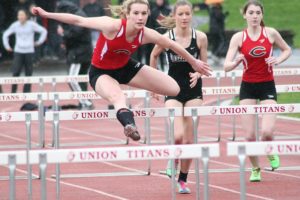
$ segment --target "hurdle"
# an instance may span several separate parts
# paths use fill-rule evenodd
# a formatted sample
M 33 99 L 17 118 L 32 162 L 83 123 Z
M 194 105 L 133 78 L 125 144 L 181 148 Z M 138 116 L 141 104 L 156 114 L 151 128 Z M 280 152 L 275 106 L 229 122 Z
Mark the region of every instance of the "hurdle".
M 39 130 L 39 134 L 40 138 L 39 141 L 39 145 L 41 148 L 45 146 L 45 136 L 44 117 L 44 110 L 43 101 L 48 99 L 48 94 L 46 93 L 2 93 L 4 94 L 0 94 L 0 102 L 14 102 L 33 101 L 37 101 L 38 105 L 38 114 Z M 8 148 L 6 145 L 5 148 Z
M 245 200 L 246 198 L 246 194 L 245 171 L 245 162 L 246 156 L 251 156 L 274 155 L 274 154 L 281 155 L 300 155 L 300 141 L 281 141 L 276 142 L 272 141 L 274 142 L 229 142 L 227 145 L 227 155 L 230 156 L 238 156 L 240 167 L 240 189 L 241 193 L 240 198 L 241 200 Z
M 187 116 L 191 116 L 193 119 L 194 124 L 198 118 L 198 116 L 205 116 L 220 115 L 218 116 L 227 115 L 235 115 L 252 114 L 256 114 L 277 113 L 275 114 L 284 113 L 299 113 L 300 111 L 300 105 L 299 103 L 297 104 L 281 104 L 249 105 L 225 106 L 210 106 L 190 107 L 186 107 L 184 110 L 184 115 Z M 194 132 L 197 127 L 195 125 L 194 126 Z M 258 138 L 258 134 L 256 137 Z
M 207 160 L 211 157 L 217 157 L 220 155 L 219 148 L 219 144 L 215 143 L 216 144 L 202 144 L 180 145 L 168 145 L 150 146 L 128 147 L 102 148 L 65 149 L 55 150 L 30 150 L 28 156 L 25 151 L 10 151 L 0 152 L 0 165 L 8 165 L 10 177 L 9 192 L 10 200 L 15 199 L 16 186 L 15 181 L 15 175 L 16 165 L 22 165 L 26 164 L 28 159 L 31 165 L 35 164 L 39 164 L 39 166 L 41 177 L 40 181 L 41 183 L 41 192 L 40 196 L 43 200 L 47 198 L 46 176 L 47 166 L 48 164 L 67 163 L 71 164 L 80 163 L 103 162 L 129 161 L 146 160 L 184 159 L 187 158 L 204 159 L 205 166 L 207 177 L 204 182 L 204 199 L 209 200 L 208 175 L 208 171 Z M 60 181 L 57 179 L 56 186 L 56 199 L 60 199 Z M 172 187 L 172 199 L 176 199 L 175 187 Z M 196 199 L 200 199 L 200 191 L 196 190 Z M 87 159 L 82 156 L 87 154 L 94 154 Z M 197 182 L 195 183 L 198 185 L 201 183 Z
M 17 176 L 14 178 L 19 179 L 26 179 L 27 177 L 28 183 L 28 194 L 30 197 L 32 193 L 32 189 L 31 185 L 32 179 L 36 179 L 40 177 L 36 176 L 32 176 L 32 167 L 29 163 L 29 152 L 32 148 L 31 143 L 31 121 L 33 120 L 37 120 L 39 116 L 37 112 L 10 112 L 6 113 L 0 113 L 0 122 L 25 122 L 26 130 L 26 147 L 25 156 L 21 157 L 26 159 L 27 171 L 27 176 Z M 8 177 L 4 176 L 0 178 L 1 181 L 10 180 L 11 172 L 14 169 L 9 167 L 10 172 L 10 176 Z M 4 145 L 6 146 L 1 145 L 1 148 L 20 148 L 20 146 L 16 145 Z M 14 158 L 10 156 L 9 160 L 12 162 L 15 162 Z M 13 182 L 10 183 L 13 184 Z
M 47 112 L 45 117 L 46 121 L 52 121 L 54 130 L 54 147 L 59 150 L 60 144 L 59 140 L 60 136 L 59 131 L 59 121 L 65 121 L 94 120 L 107 120 L 116 119 L 116 111 L 112 110 L 94 110 L 90 111 L 51 111 Z M 134 114 L 135 118 L 151 118 L 156 117 L 163 118 L 169 117 L 171 122 L 170 127 L 174 127 L 174 116 L 182 116 L 182 108 L 157 108 L 131 109 Z M 114 176 L 119 176 L 142 175 L 150 175 L 151 171 L 151 164 L 149 161 L 146 171 L 140 172 L 131 172 L 133 173 L 125 172 L 103 173 L 92 173 L 70 174 L 63 174 L 58 176 L 57 178 L 63 178 L 86 177 L 91 177 Z M 151 140 L 150 135 L 146 135 L 147 139 L 147 145 L 151 145 Z M 58 171 L 60 166 L 57 166 Z M 84 116 L 91 116 L 87 117 Z
M 48 100 L 50 100 L 54 102 L 54 111 L 58 111 L 58 109 L 59 101 L 64 100 L 68 100 L 89 99 L 102 99 L 102 97 L 93 91 L 86 91 L 82 92 L 49 92 L 48 95 Z M 145 108 L 149 108 L 150 102 L 150 95 L 148 91 L 144 90 L 123 90 L 124 93 L 127 98 L 144 98 L 144 106 Z M 102 144 L 100 145 L 121 144 L 128 144 L 129 140 L 127 138 L 124 142 L 124 140 L 112 142 L 98 142 L 86 143 L 88 142 L 77 144 L 59 144 L 62 146 L 72 146 L 93 145 L 97 145 Z M 150 133 L 150 118 L 144 118 L 144 128 L 145 132 L 144 133 L 145 137 L 144 138 L 143 143 L 146 144 L 146 136 L 151 134 Z M 54 147 L 54 133 L 53 131 L 52 137 L 52 141 L 51 146 Z

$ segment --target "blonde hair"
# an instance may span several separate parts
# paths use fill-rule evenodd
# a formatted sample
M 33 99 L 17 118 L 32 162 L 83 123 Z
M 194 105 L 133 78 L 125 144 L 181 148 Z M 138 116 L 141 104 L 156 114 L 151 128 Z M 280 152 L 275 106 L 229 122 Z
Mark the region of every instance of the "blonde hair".
M 125 19 L 126 18 L 126 14 L 130 13 L 131 9 L 131 5 L 134 4 L 143 4 L 147 5 L 148 9 L 148 11 L 150 10 L 150 6 L 148 0 L 123 0 L 125 1 L 121 4 L 123 5 L 115 6 L 110 6 L 111 11 L 114 16 L 118 16 Z
M 172 14 L 168 16 L 165 16 L 162 20 L 158 20 L 158 22 L 162 27 L 160 28 L 172 29 L 176 27 L 176 21 L 173 17 L 174 14 L 175 16 L 176 11 L 179 6 L 183 6 L 188 5 L 191 9 L 192 11 L 192 4 L 187 0 L 178 0 L 175 4 L 173 8 Z

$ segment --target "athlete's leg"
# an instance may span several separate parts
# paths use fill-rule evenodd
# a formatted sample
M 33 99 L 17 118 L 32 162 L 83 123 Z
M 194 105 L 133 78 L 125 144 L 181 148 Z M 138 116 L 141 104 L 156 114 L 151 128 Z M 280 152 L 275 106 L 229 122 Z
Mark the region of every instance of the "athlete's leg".
M 262 119 L 261 131 L 262 133 L 262 140 L 265 141 L 272 141 L 273 139 L 273 135 L 276 119 L 276 114 L 272 114 L 274 113 L 270 114 L 263 114 Z M 261 101 L 261 104 L 276 104 L 278 103 L 274 100 L 268 99 L 269 100 L 265 100 Z
M 276 114 L 271 113 L 273 114 L 263 114 L 262 119 L 262 125 L 261 129 L 262 133 L 262 140 L 265 141 L 271 141 L 275 138 L 273 138 L 274 128 L 275 130 Z M 280 159 L 278 155 L 269 155 L 267 156 L 268 158 L 272 169 L 277 169 L 280 165 Z M 278 103 L 274 100 L 270 99 L 266 100 L 261 101 L 261 104 L 276 104 Z
M 136 141 L 140 139 L 140 137 L 137 131 L 134 120 L 132 111 L 130 111 L 127 107 L 126 102 L 126 98 L 120 87 L 119 83 L 114 79 L 111 77 L 107 75 L 101 75 L 97 80 L 96 82 L 95 89 L 98 94 L 103 98 L 110 102 L 109 103 L 114 105 L 114 107 L 117 111 L 117 118 L 119 121 L 124 127 L 124 134 L 129 137 Z
M 246 137 L 247 141 L 256 141 L 255 128 L 255 115 L 241 115 L 242 123 L 243 128 L 246 133 Z M 244 99 L 240 101 L 240 105 L 254 105 L 256 104 L 256 100 L 254 99 Z M 249 156 L 250 161 L 252 164 L 253 168 L 259 168 L 258 157 L 256 156 Z
M 183 121 L 184 117 L 180 116 L 179 117 L 175 117 L 174 122 L 174 141 L 171 141 L 175 144 L 182 144 L 184 132 L 184 126 Z M 168 99 L 165 103 L 165 107 L 169 108 L 170 107 L 181 107 L 183 110 L 183 104 L 177 100 L 175 99 Z M 168 163 L 166 171 L 167 176 L 171 177 L 173 172 L 172 170 L 171 163 L 171 159 Z M 180 160 L 176 159 L 174 169 L 175 167 L 175 176 L 176 176 L 179 163 L 179 161 Z
M 184 117 L 184 131 L 182 144 L 192 144 L 194 143 L 193 126 L 193 122 L 191 117 Z M 186 173 L 189 171 L 192 160 L 193 159 L 184 159 L 182 160 L 181 161 L 181 172 Z M 201 106 L 203 101 L 201 100 L 203 99 L 194 99 L 186 102 L 184 107 L 192 107 Z M 198 125 L 198 122 L 197 123 Z
M 174 79 L 162 72 L 146 65 L 144 65 L 134 77 L 128 84 L 128 85 L 139 88 L 151 91 L 155 93 L 161 94 L 167 96 L 175 96 L 179 93 L 180 89 L 177 83 Z

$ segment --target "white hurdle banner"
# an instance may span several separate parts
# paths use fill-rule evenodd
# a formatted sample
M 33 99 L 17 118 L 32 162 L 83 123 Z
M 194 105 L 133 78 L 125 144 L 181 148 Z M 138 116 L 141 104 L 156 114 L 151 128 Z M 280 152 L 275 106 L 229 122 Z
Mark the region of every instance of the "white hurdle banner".
M 54 115 L 57 114 L 59 118 L 60 121 L 71 120 L 89 120 L 110 119 L 116 119 L 116 111 L 114 110 L 90 110 L 86 111 L 50 111 L 46 112 L 45 120 L 50 121 L 54 120 Z M 170 112 L 174 111 L 174 116 L 182 116 L 182 108 L 176 107 L 172 108 L 148 108 L 134 109 L 130 110 L 134 113 L 134 117 L 138 118 L 155 117 L 168 117 L 171 115 Z
M 0 84 L 4 85 L 7 84 L 26 84 L 31 83 L 29 84 L 46 83 L 54 83 L 52 82 L 61 83 L 66 83 L 75 81 L 78 82 L 88 82 L 88 80 L 89 80 L 87 75 L 80 75 L 76 76 L 39 76 L 21 77 L 6 77 L 0 78 Z
M 102 99 L 102 97 L 93 91 L 83 91 L 81 92 L 49 92 L 48 95 L 48 100 L 55 100 L 55 98 L 58 98 L 59 100 L 63 100 L 82 99 Z M 144 90 L 125 90 L 123 91 L 127 98 L 145 98 L 147 95 L 148 91 Z
M 230 156 L 238 156 L 239 161 L 240 165 L 240 191 L 241 189 L 240 195 L 241 193 L 240 198 L 241 200 L 245 200 L 246 198 L 246 194 L 245 171 L 245 165 L 246 156 L 251 156 L 274 155 L 274 154 L 281 155 L 300 155 L 300 141 L 273 141 L 271 142 L 231 142 L 227 143 L 227 155 Z
M 255 114 L 276 113 L 276 114 L 285 113 L 299 113 L 300 111 L 300 106 L 299 102 L 294 104 L 275 104 L 253 105 L 244 105 L 222 106 L 212 106 L 190 107 L 185 107 L 184 111 L 184 115 L 187 116 L 193 116 L 192 110 L 196 110 L 198 116 L 202 116 L 221 115 L 236 115 Z
M 237 95 L 239 94 L 240 86 L 221 86 L 219 87 L 203 87 L 202 89 L 203 95 Z M 300 84 L 292 84 L 290 85 L 276 85 L 276 89 L 277 93 L 298 92 L 300 92 Z
M 58 83 L 67 83 L 75 81 L 78 82 L 88 82 L 90 78 L 86 75 L 79 75 L 77 76 L 43 76 L 39 77 L 35 76 L 27 77 L 4 77 L 0 78 L 0 84 L 4 85 L 7 84 L 18 84 L 33 83 L 31 84 L 40 83 L 52 83 L 53 85 L 53 82 Z M 203 78 L 213 78 L 220 77 L 218 78 L 227 77 L 241 77 L 243 73 L 243 70 L 235 70 L 230 72 L 226 72 L 223 70 L 216 70 L 212 72 L 212 76 L 211 77 L 207 77 L 203 76 Z M 273 71 L 274 76 L 283 76 L 300 75 L 300 69 L 298 68 L 274 68 Z
M 106 148 L 92 148 L 48 150 L 30 150 L 27 158 L 26 151 L 10 151 L 0 152 L 0 165 L 8 165 L 10 177 L 10 199 L 15 199 L 16 186 L 15 181 L 15 173 L 16 165 L 22 165 L 27 164 L 31 165 L 35 164 L 39 164 L 41 177 L 41 199 L 46 199 L 47 195 L 46 186 L 46 170 L 48 162 L 57 164 L 62 163 L 83 163 L 100 162 L 123 161 L 150 160 L 160 160 L 193 158 L 198 159 L 209 159 L 209 157 L 220 157 L 220 149 L 218 143 L 212 143 L 210 144 L 200 144 L 178 145 L 143 146 L 122 147 Z M 59 179 L 56 179 L 56 198 L 60 199 L 60 183 Z M 208 179 L 205 183 L 206 187 L 204 187 L 208 190 Z M 175 195 L 175 189 L 172 187 L 172 194 Z M 204 192 L 208 195 L 208 191 Z M 204 198 L 207 200 L 208 196 Z M 204 172 L 208 174 L 208 171 Z
M 234 115 L 232 116 L 251 114 L 260 115 L 258 114 L 273 113 L 277 114 L 286 113 L 300 113 L 300 104 L 294 103 L 296 104 L 283 104 L 249 105 L 243 105 L 221 106 L 211 106 L 189 107 L 185 107 L 184 110 L 184 116 L 191 116 L 193 121 L 193 125 L 194 133 L 196 133 L 197 129 L 197 125 L 198 117 L 201 116 L 221 116 Z M 220 126 L 219 120 L 218 123 L 218 130 L 217 141 L 220 141 L 221 137 Z M 233 138 L 235 138 L 235 130 L 233 133 Z M 256 132 L 258 138 L 258 131 L 257 133 Z

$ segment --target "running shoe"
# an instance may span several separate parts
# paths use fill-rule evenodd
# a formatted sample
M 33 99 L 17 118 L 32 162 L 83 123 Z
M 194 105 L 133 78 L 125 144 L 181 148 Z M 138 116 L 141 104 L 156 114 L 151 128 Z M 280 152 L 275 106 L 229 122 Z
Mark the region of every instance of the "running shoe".
M 139 141 L 140 140 L 140 136 L 137 130 L 137 127 L 133 124 L 127 124 L 124 128 L 124 132 L 125 136 L 129 137 L 133 140 L 135 141 Z
M 173 173 L 172 168 L 172 161 L 170 160 L 169 159 L 166 170 L 166 174 L 170 179 L 172 176 L 172 171 Z M 175 160 L 174 164 L 175 163 L 174 169 L 175 167 L 175 174 L 174 172 L 175 176 L 176 176 L 178 168 L 178 162 L 179 164 L 178 160 Z
M 178 189 L 178 193 L 183 194 L 190 194 L 191 192 L 191 190 L 187 187 L 187 183 L 183 181 L 179 181 L 177 184 Z
M 260 168 L 252 168 L 251 173 L 250 180 L 249 178 L 250 182 L 260 182 L 261 180 L 261 172 Z
M 267 157 L 270 163 L 272 170 L 279 168 L 280 164 L 280 160 L 278 155 L 268 155 Z

